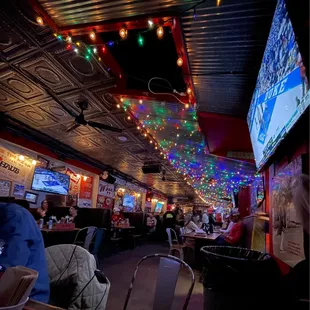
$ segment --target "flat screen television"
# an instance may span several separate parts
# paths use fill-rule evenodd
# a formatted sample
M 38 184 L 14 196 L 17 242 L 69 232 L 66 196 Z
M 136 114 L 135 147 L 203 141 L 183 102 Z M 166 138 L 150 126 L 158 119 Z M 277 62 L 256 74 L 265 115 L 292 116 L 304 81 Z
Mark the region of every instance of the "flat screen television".
M 133 209 L 135 205 L 135 196 L 129 195 L 130 194 L 125 194 L 123 198 L 123 206 L 129 208 L 129 209 Z
M 247 118 L 256 164 L 258 168 L 262 167 L 273 153 L 280 142 L 286 135 L 310 104 L 310 97 L 308 83 L 305 70 L 287 10 L 286 5 L 284 0 L 278 0 L 271 28 L 254 92 Z
M 33 190 L 46 192 L 64 195 L 68 194 L 70 180 L 70 176 L 68 175 L 57 172 L 50 170 L 38 167 L 36 167 L 34 173 L 31 189 Z
M 154 212 L 156 213 L 160 213 L 161 212 L 163 207 L 163 203 L 159 202 L 157 202 L 155 206 Z

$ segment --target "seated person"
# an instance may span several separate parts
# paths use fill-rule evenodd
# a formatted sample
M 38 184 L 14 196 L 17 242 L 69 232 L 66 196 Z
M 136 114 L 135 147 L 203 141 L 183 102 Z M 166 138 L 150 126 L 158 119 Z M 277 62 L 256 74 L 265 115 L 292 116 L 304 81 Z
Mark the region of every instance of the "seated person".
M 187 214 L 185 215 L 185 219 L 184 230 L 185 234 L 197 231 L 200 231 L 199 223 L 198 225 L 194 222 L 196 221 L 197 223 L 197 218 L 195 219 L 196 216 L 192 216 L 191 214 Z M 199 218 L 199 215 L 198 216 Z
M 209 225 L 209 221 L 208 210 L 206 209 L 204 209 L 202 216 L 202 229 L 207 230 L 208 230 Z
M 81 216 L 79 214 L 79 207 L 77 206 L 71 206 L 69 210 L 69 214 L 70 214 L 68 219 L 68 223 L 74 223 L 75 225 L 75 227 L 80 228 L 82 227 L 81 220 Z
M 50 217 L 49 210 L 49 204 L 47 200 L 43 200 L 41 203 L 41 207 L 36 210 L 36 214 L 34 216 L 36 221 L 37 221 L 42 218 L 44 219 L 44 223 L 47 223 L 49 220 L 49 215 Z
M 227 226 L 226 229 L 220 229 L 220 232 L 223 233 L 229 233 L 234 225 L 235 224 L 232 220 L 231 217 L 232 219 L 232 214 L 231 214 L 227 216 L 228 221 L 229 221 Z
M 112 226 L 116 226 L 120 224 L 120 222 L 125 220 L 124 215 L 120 213 L 120 209 L 117 207 L 116 206 L 113 210 L 113 214 L 111 218 L 111 220 Z
M 147 222 L 148 232 L 151 233 L 155 232 L 157 223 L 157 221 L 153 214 L 154 213 L 149 213 L 147 217 Z
M 45 256 L 43 238 L 38 226 L 30 212 L 24 208 L 14 203 L 0 203 L 0 238 L 1 242 L 0 251 L 0 266 L 5 268 L 15 266 L 23 266 L 37 271 L 39 274 L 38 278 L 30 294 L 30 298 L 39 301 L 47 303 L 49 298 L 49 283 L 47 267 Z
M 240 213 L 238 212 L 234 212 L 231 216 L 231 220 L 234 224 L 230 231 L 227 233 L 225 233 L 217 238 L 216 240 L 216 244 L 219 245 L 237 246 L 241 243 L 244 231 L 244 225 L 241 220 L 240 217 Z

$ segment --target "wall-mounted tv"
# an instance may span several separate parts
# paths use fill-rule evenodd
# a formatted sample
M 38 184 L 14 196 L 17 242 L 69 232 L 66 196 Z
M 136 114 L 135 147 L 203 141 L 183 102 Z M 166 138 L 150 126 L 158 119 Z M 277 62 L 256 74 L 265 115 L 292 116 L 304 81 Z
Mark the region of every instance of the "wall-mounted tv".
M 35 168 L 31 189 L 33 190 L 40 191 L 64 195 L 68 194 L 70 180 L 70 176 L 68 175 L 57 172 L 50 170 L 38 167 Z
M 154 212 L 156 213 L 160 213 L 162 210 L 164 204 L 161 202 L 157 202 L 155 206 Z
M 309 105 L 310 101 L 310 97 L 307 78 L 305 70 L 286 7 L 285 0 L 278 0 L 269 36 L 263 58 L 247 119 L 257 167 L 261 168 L 273 153 L 280 142 L 300 117 Z
M 126 193 L 125 195 L 124 193 L 123 202 L 123 206 L 130 209 L 133 209 L 135 205 L 135 196 L 131 195 L 130 195 Z

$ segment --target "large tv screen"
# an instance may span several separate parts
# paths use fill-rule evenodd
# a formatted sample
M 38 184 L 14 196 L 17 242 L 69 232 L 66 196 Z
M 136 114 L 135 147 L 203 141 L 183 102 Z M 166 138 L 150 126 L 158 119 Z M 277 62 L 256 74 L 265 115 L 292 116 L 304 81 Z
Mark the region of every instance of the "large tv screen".
M 40 191 L 64 195 L 68 194 L 70 180 L 70 176 L 65 174 L 42 168 L 36 167 L 34 173 L 34 177 L 33 177 L 31 189 L 33 190 Z
M 133 209 L 135 205 L 135 196 L 130 195 L 126 193 L 124 196 L 123 201 L 123 206 L 129 208 L 129 209 Z
M 293 30 L 292 25 L 287 12 L 286 5 L 284 0 L 278 0 L 267 44 L 258 76 L 247 119 L 257 167 L 261 168 L 273 153 L 280 142 L 303 113 L 309 105 L 310 99 L 308 85 L 305 70 Z
M 164 204 L 161 202 L 157 202 L 155 206 L 154 212 L 156 213 L 160 213 L 162 210 Z

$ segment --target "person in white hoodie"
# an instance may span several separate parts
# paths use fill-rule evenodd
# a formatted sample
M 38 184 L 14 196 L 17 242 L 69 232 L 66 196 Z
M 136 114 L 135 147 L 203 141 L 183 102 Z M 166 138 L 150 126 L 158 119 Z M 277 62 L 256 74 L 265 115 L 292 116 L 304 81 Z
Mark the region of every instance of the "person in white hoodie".
M 184 218 L 184 224 L 185 234 L 197 231 L 201 230 L 200 229 L 200 227 L 194 222 L 192 214 L 186 214 Z

